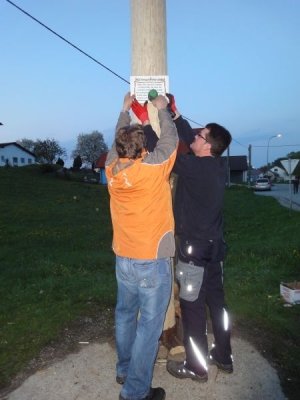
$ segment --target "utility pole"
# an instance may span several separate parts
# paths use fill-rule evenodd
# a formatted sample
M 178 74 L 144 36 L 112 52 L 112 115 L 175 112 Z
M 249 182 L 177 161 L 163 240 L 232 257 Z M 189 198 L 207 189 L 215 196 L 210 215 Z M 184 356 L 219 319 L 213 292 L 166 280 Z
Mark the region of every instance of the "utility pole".
M 131 75 L 134 77 L 146 77 L 149 82 L 148 90 L 152 89 L 157 87 L 151 87 L 152 82 L 155 82 L 156 77 L 167 77 L 167 56 L 166 33 L 166 0 L 131 0 Z M 175 316 L 174 293 L 174 288 L 173 288 L 171 297 L 165 320 L 163 331 L 166 332 L 175 328 Z M 153 128 L 159 137 L 160 131 L 157 110 L 150 101 L 148 104 L 148 112 L 150 121 Z M 147 81 L 143 83 L 147 88 Z
M 158 92 L 165 93 L 168 88 L 167 65 L 166 23 L 166 0 L 131 0 L 131 49 L 132 53 L 131 62 L 131 84 L 134 77 L 145 78 L 145 80 L 137 79 L 138 96 L 142 92 L 148 93 L 150 89 L 158 89 Z M 148 104 L 148 112 L 151 125 L 159 137 L 160 135 L 160 129 L 157 110 L 150 101 Z M 143 101 L 148 99 L 144 97 Z M 140 101 L 137 95 L 137 99 Z
M 248 149 L 248 180 L 247 178 L 248 182 L 248 187 L 250 187 L 251 183 L 251 175 L 252 163 L 251 159 L 252 155 L 252 146 L 253 145 L 249 144 Z
M 166 5 L 165 0 L 132 0 L 131 5 L 131 15 L 132 21 L 131 26 L 132 48 L 131 69 L 132 75 L 141 76 L 148 76 L 167 75 L 166 34 Z
M 228 146 L 227 151 L 227 187 L 230 187 L 231 186 L 230 173 L 230 146 Z

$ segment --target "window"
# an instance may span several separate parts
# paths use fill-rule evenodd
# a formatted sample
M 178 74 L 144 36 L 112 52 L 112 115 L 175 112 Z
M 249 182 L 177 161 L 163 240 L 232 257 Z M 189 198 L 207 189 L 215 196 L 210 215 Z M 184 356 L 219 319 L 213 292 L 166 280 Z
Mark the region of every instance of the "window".
M 32 164 L 32 159 L 30 158 L 28 158 L 28 164 Z
M 25 158 L 21 157 L 21 163 L 24 164 L 25 164 Z
M 13 157 L 13 162 L 14 166 L 16 164 L 18 164 L 18 157 Z

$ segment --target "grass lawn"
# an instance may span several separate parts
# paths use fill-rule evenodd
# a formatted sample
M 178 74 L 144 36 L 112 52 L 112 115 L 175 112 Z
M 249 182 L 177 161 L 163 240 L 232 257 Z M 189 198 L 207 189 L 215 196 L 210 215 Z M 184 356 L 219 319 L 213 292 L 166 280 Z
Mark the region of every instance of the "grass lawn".
M 12 376 L 16 373 L 52 339 L 58 335 L 62 327 L 95 304 L 100 308 L 114 305 L 115 297 L 114 259 L 111 249 L 111 227 L 108 206 L 107 188 L 100 185 L 57 179 L 51 174 L 42 174 L 37 168 L 31 167 L 0 169 L 1 194 L 0 199 L 0 247 L 0 387 L 6 385 Z
M 97 307 L 100 311 L 114 306 L 116 289 L 114 270 L 114 257 L 111 251 L 111 239 L 112 235 L 106 186 L 61 179 L 50 173 L 42 173 L 38 167 L 0 168 L 0 244 L 0 388 L 8 385 L 11 378 L 25 366 L 47 343 L 56 338 L 64 327 L 79 316 Z M 234 187 L 226 190 L 225 209 L 225 237 L 228 244 L 228 254 L 225 265 L 225 284 L 228 303 L 235 327 L 241 327 L 247 337 L 264 346 L 265 355 L 270 355 L 282 372 L 281 378 L 285 389 L 292 400 L 294 393 L 299 393 L 300 359 L 300 306 L 285 307 L 279 296 L 279 285 L 281 281 L 300 280 L 300 213 L 283 208 L 273 198 L 256 196 L 246 188 Z
M 259 344 L 260 349 L 266 356 L 271 355 L 273 360 L 281 372 L 280 376 L 284 388 L 291 400 L 300 389 L 300 305 L 286 307 L 280 297 L 279 292 L 280 282 L 300 281 L 300 212 L 292 211 L 283 207 L 273 198 L 265 196 L 257 196 L 246 188 L 233 187 L 226 191 L 225 208 L 225 237 L 229 247 L 225 267 L 225 283 L 227 299 L 231 312 L 251 340 Z

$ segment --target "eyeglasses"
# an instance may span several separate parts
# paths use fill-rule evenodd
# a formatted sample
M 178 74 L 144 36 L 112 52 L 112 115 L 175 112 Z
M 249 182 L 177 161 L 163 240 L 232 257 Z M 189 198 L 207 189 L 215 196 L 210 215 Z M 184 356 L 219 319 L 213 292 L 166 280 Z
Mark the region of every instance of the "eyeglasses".
M 202 137 L 201 133 L 197 133 L 195 136 L 202 138 L 205 142 L 209 143 L 207 139 L 203 136 Z

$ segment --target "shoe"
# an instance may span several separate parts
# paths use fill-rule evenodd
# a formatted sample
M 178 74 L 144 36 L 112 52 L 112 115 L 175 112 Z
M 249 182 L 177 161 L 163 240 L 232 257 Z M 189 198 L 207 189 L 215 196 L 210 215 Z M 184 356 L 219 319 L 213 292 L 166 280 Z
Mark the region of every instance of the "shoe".
M 233 365 L 232 363 L 226 364 L 218 362 L 213 356 L 210 351 L 210 354 L 208 358 L 208 362 L 210 365 L 214 365 L 218 367 L 218 369 L 222 371 L 222 372 L 229 373 L 227 374 L 233 373 Z
M 151 388 L 149 394 L 145 397 L 139 400 L 164 400 L 166 397 L 166 393 L 164 389 L 160 387 L 156 388 Z M 126 400 L 120 393 L 119 398 L 119 400 Z
M 123 385 L 125 383 L 126 377 L 122 376 L 116 376 L 116 382 L 121 385 Z
M 177 378 L 182 379 L 189 378 L 196 381 L 202 382 L 206 382 L 208 379 L 208 375 L 206 371 L 205 370 L 202 374 L 198 374 L 186 368 L 185 363 L 186 362 L 181 362 L 170 360 L 167 363 L 167 371 L 172 375 Z

